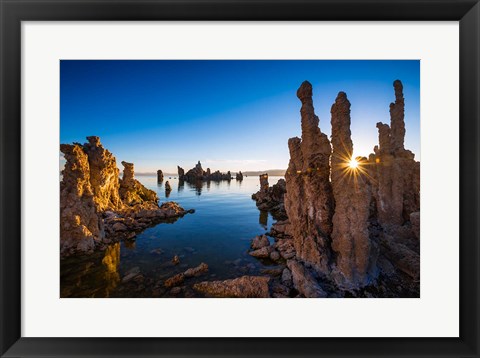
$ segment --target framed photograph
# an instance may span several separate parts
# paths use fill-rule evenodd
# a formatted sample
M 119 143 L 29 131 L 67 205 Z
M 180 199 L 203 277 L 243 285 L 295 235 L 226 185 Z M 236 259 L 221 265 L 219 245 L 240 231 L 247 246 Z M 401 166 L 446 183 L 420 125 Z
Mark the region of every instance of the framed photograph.
M 424 356 L 479 357 L 479 126 L 480 6 L 477 1 L 274 1 L 186 1 L 46 1 L 24 2 L 0 0 L 1 6 L 1 237 L 0 353 L 2 357 L 68 356 L 373 356 Z

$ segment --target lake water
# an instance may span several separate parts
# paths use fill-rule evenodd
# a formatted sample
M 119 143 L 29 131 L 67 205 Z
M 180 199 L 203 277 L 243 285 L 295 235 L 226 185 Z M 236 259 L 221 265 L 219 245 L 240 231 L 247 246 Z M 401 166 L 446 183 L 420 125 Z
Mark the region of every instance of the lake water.
M 250 196 L 259 190 L 259 176 L 244 177 L 244 181 L 205 182 L 198 186 L 187 183 L 180 187 L 178 179 L 167 176 L 162 184 L 157 184 L 156 176 L 138 176 L 137 179 L 148 188 L 157 192 L 161 203 L 167 201 L 176 201 L 185 209 L 195 209 L 195 214 L 188 214 L 172 223 L 161 223 L 138 234 L 134 242 L 123 242 L 112 245 L 105 251 L 89 255 L 61 260 L 61 297 L 202 297 L 191 288 L 192 283 L 207 280 L 221 280 L 247 275 L 260 274 L 262 270 L 276 267 L 274 263 L 253 258 L 247 253 L 252 238 L 269 230 L 274 221 L 269 213 L 258 210 Z M 195 267 L 203 262 L 209 265 L 209 272 L 199 277 L 187 279 L 182 290 L 174 295 L 162 285 L 164 280 L 191 267 Z M 173 188 L 168 198 L 165 197 L 164 183 L 168 180 Z M 126 278 L 129 272 L 141 272 L 133 280 Z M 180 264 L 174 265 L 171 260 L 175 254 L 180 257 Z M 272 177 L 268 180 L 272 186 L 282 177 Z

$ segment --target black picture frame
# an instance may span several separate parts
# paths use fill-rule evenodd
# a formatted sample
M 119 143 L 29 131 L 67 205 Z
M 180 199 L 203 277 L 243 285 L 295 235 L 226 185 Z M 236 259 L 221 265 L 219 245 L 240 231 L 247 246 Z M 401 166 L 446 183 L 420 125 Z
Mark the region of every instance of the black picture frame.
M 3 357 L 100 357 L 189 356 L 262 357 L 276 356 L 361 357 L 479 357 L 479 281 L 479 196 L 480 144 L 479 119 L 480 81 L 479 77 L 480 55 L 480 5 L 477 0 L 250 0 L 122 0 L 118 1 L 98 0 L 0 0 L 1 21 L 0 148 L 0 285 L 0 352 Z M 222 338 L 21 338 L 21 331 L 21 143 L 21 21 L 33 21 L 49 21 L 190 20 L 261 20 L 356 21 L 369 20 L 400 21 L 404 20 L 439 21 L 459 21 L 460 27 L 460 234 L 460 338 Z M 449 288 L 447 284 L 438 291 Z

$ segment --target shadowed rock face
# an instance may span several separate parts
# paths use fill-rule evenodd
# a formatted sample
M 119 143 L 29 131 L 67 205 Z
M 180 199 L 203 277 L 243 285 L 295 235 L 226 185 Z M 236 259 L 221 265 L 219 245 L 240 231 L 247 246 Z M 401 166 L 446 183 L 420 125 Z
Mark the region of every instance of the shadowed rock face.
M 236 175 L 236 180 L 241 181 L 243 180 L 243 175 L 241 171 L 239 171 Z M 207 172 L 207 174 L 209 170 L 208 168 Z
M 178 170 L 179 180 L 184 181 L 191 183 L 197 183 L 203 181 L 212 181 L 231 180 L 231 174 L 229 170 L 226 174 L 219 171 L 218 170 L 213 173 L 212 174 L 209 167 L 205 172 L 199 160 L 193 169 L 191 169 L 185 173 L 183 169 L 178 166 Z
M 377 123 L 379 134 L 379 142 L 380 146 L 376 148 L 375 154 L 370 156 L 370 160 L 376 169 L 370 172 L 373 176 L 374 195 L 376 202 L 378 222 L 384 226 L 401 225 L 410 220 L 410 213 L 420 211 L 420 163 L 414 160 L 414 155 L 411 151 L 404 149 L 405 126 L 404 119 L 404 107 L 403 86 L 399 80 L 394 82 L 395 102 L 390 105 L 391 127 L 382 123 Z
M 312 97 L 312 86 L 306 80 L 297 91 L 297 97 L 302 101 L 301 116 L 302 138 L 291 138 L 288 142 L 290 153 L 290 161 L 286 176 L 286 185 L 285 208 L 291 224 L 290 230 L 294 240 L 294 244 L 297 254 L 297 258 L 313 266 L 317 271 L 325 273 L 329 272 L 329 262 L 331 257 L 330 240 L 329 236 L 332 230 L 332 218 L 334 207 L 333 195 L 329 177 L 330 173 L 330 166 L 329 162 L 331 151 L 330 143 L 326 135 L 320 131 L 318 118 L 314 112 Z
M 347 290 L 355 290 L 368 285 L 376 278 L 380 269 L 387 276 L 393 273 L 386 268 L 393 267 L 394 272 L 402 272 L 417 281 L 419 274 L 419 257 L 420 163 L 414 161 L 414 154 L 404 148 L 405 125 L 404 120 L 404 101 L 401 82 L 397 80 L 394 84 L 395 102 L 390 105 L 391 125 L 378 123 L 379 144 L 368 158 L 355 158 L 358 163 L 358 169 L 348 168 L 353 152 L 350 127 L 350 104 L 345 93 L 339 93 L 331 110 L 332 148 L 327 137 L 318 129 L 319 119 L 314 113 L 311 84 L 303 82 L 296 94 L 302 103 L 301 116 L 302 138 L 289 138 L 290 161 L 286 176 L 286 186 L 285 207 L 289 221 L 285 226 L 284 237 L 291 237 L 295 248 L 295 254 L 289 266 L 297 268 L 294 287 L 305 295 L 312 295 L 305 290 L 313 287 L 314 277 L 322 277 L 335 282 L 335 286 Z M 381 257 L 382 267 L 376 264 Z
M 375 272 L 376 250 L 369 237 L 368 222 L 370 212 L 371 192 L 370 185 L 365 172 L 367 168 L 354 170 L 348 166 L 353 154 L 353 143 L 351 139 L 350 122 L 350 104 L 345 93 L 340 91 L 331 109 L 332 141 L 333 151 L 331 161 L 332 168 L 331 173 L 331 179 L 335 204 L 335 213 L 333 217 L 332 247 L 336 254 L 336 266 L 334 270 L 334 279 L 340 287 L 353 288 L 366 285 L 371 279 Z
M 162 183 L 164 179 L 164 175 L 162 170 L 157 170 L 157 181 L 158 183 Z
M 60 226 L 61 238 L 60 245 L 61 255 L 68 255 L 77 252 L 92 252 L 95 246 L 95 242 L 104 240 L 103 222 L 99 216 L 97 211 L 92 188 L 90 182 L 90 170 L 88 158 L 80 145 L 76 144 L 73 145 L 63 144 L 59 147 L 66 160 L 65 168 L 62 172 L 63 176 L 60 186 Z
M 192 287 L 197 291 L 202 292 L 210 296 L 217 297 L 246 298 L 270 298 L 268 285 L 269 277 L 255 276 L 242 276 L 242 277 L 234 279 L 222 281 L 208 281 L 197 283 Z

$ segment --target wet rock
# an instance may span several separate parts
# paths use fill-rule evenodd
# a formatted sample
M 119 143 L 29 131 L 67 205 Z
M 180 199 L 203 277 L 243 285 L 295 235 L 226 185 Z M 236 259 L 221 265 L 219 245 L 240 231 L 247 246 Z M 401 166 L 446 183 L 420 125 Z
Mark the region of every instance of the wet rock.
M 130 281 L 140 275 L 140 269 L 139 267 L 135 267 L 131 269 L 130 269 L 122 279 L 122 283 L 126 283 Z
M 318 283 L 312 274 L 300 263 L 294 260 L 287 260 L 287 266 L 291 272 L 293 284 L 296 290 L 306 297 L 309 298 L 314 298 L 327 297 L 327 294 Z
M 269 292 L 268 283 L 271 278 L 259 276 L 242 276 L 242 277 L 234 279 L 222 281 L 206 281 L 195 284 L 193 288 L 198 291 L 215 297 L 225 297 L 248 298 L 265 298 L 269 297 Z
M 257 258 L 269 258 L 272 250 L 273 249 L 269 246 L 265 247 L 263 247 L 257 250 L 251 251 L 249 252 L 249 256 L 250 255 Z
M 270 243 L 267 236 L 265 235 L 259 235 L 261 236 L 257 236 L 252 240 L 251 247 L 252 249 L 257 250 L 270 245 Z
M 180 263 L 180 259 L 179 259 L 178 255 L 174 255 L 174 257 L 172 258 L 172 262 L 175 266 L 176 265 Z
M 201 274 L 208 272 L 208 265 L 205 263 L 201 263 L 200 265 L 194 268 L 191 268 L 185 271 L 184 274 L 185 277 L 189 277 L 198 276 Z
M 177 286 L 183 283 L 185 279 L 185 277 L 183 273 L 179 273 L 181 274 L 178 274 L 165 280 L 165 284 L 164 282 L 165 287 L 169 288 L 175 286 Z

